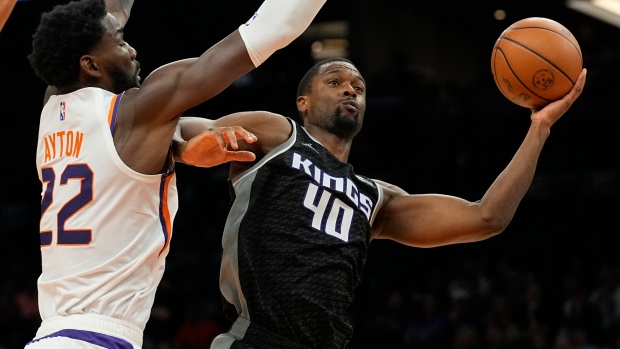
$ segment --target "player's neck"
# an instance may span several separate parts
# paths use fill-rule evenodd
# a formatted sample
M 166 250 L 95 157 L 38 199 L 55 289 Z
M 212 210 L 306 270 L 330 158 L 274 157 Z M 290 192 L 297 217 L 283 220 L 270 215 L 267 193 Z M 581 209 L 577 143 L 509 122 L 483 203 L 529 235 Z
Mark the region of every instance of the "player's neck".
M 342 162 L 347 162 L 351 148 L 352 143 L 352 139 L 344 139 L 330 132 L 320 128 L 309 125 L 305 127 L 310 135 L 320 142 L 326 149 Z

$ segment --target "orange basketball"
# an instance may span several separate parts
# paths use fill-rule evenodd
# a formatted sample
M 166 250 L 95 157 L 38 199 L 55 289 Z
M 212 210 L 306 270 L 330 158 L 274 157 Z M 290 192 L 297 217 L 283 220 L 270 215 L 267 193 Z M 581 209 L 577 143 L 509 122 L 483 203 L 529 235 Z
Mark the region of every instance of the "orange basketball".
M 570 31 L 561 24 L 553 20 L 539 17 L 533 17 L 518 21 L 503 31 L 493 47 L 491 62 L 491 68 L 496 85 L 506 98 L 518 105 L 532 109 L 539 109 L 551 102 L 560 99 L 569 92 L 575 83 L 582 69 L 583 63 L 581 50 L 577 41 Z

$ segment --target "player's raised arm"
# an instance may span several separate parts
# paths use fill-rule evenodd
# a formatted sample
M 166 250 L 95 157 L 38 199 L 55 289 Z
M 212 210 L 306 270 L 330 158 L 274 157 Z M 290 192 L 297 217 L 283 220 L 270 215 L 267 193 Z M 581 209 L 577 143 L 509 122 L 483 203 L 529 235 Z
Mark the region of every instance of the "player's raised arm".
M 141 113 L 140 117 L 158 117 L 164 122 L 173 119 L 186 110 L 201 103 L 218 94 L 235 80 L 258 66 L 276 51 L 286 46 L 304 32 L 326 0 L 265 0 L 255 14 L 249 15 L 250 19 L 231 34 L 210 48 L 197 59 L 190 59 L 172 63 L 159 68 L 146 78 L 135 97 L 134 105 Z
M 508 165 L 487 190 L 481 200 L 474 202 L 451 196 L 431 194 L 425 195 L 409 195 L 402 189 L 377 181 L 384 188 L 385 200 L 373 227 L 373 237 L 391 239 L 411 246 L 430 247 L 450 244 L 480 241 L 502 232 L 512 220 L 518 206 L 530 187 L 543 146 L 549 135 L 551 126 L 566 113 L 581 93 L 585 82 L 586 74 L 585 69 L 580 75 L 573 89 L 561 99 L 551 103 L 539 111 L 533 111 L 531 125 L 523 142 Z

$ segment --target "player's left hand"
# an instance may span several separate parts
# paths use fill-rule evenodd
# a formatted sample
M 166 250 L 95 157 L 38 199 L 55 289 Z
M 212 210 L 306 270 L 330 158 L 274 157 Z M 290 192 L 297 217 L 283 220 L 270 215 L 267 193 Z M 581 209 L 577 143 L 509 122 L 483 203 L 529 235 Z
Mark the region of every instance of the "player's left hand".
M 182 163 L 199 167 L 211 167 L 232 161 L 242 161 L 246 162 L 253 161 L 257 158 L 254 153 L 247 151 L 238 151 L 229 149 L 238 149 L 238 139 L 242 139 L 249 144 L 257 141 L 257 137 L 243 128 L 238 126 L 232 127 L 215 127 L 196 136 L 183 143 L 179 144 L 175 153 L 175 160 Z
M 571 91 L 562 98 L 549 104 L 540 110 L 533 109 L 531 117 L 532 122 L 546 123 L 550 127 L 566 113 L 572 105 L 582 93 L 586 79 L 586 69 L 583 69 Z

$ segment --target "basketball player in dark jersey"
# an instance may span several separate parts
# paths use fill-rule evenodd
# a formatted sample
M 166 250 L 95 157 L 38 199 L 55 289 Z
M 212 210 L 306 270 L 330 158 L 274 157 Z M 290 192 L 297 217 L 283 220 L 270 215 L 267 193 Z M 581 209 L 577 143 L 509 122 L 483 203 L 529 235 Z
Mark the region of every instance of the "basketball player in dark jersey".
M 566 112 L 581 93 L 587 73 L 582 72 L 573 89 L 563 98 L 531 114 L 531 125 L 523 142 L 511 161 L 479 201 L 472 202 L 456 197 L 436 194 L 412 195 L 391 184 L 357 175 L 347 161 L 353 139 L 362 126 L 366 102 L 365 81 L 355 66 L 348 60 L 337 58 L 320 62 L 308 71 L 299 85 L 297 102 L 301 123 L 277 114 L 265 112 L 248 112 L 232 114 L 214 121 L 197 118 L 181 119 L 185 129 L 194 131 L 178 135 L 177 160 L 200 166 L 200 131 L 212 126 L 240 125 L 257 136 L 259 140 L 252 144 L 240 144 L 240 149 L 252 150 L 258 156 L 255 163 L 232 162 L 230 169 L 232 204 L 224 231 L 220 286 L 227 312 L 236 319 L 230 331 L 217 337 L 211 345 L 211 349 L 230 348 L 283 349 L 314 348 L 319 349 L 346 348 L 352 336 L 352 328 L 347 319 L 347 309 L 353 300 L 354 290 L 360 280 L 369 242 L 374 239 L 390 239 L 409 246 L 426 247 L 480 241 L 500 233 L 507 227 L 532 180 L 540 153 L 554 123 Z

